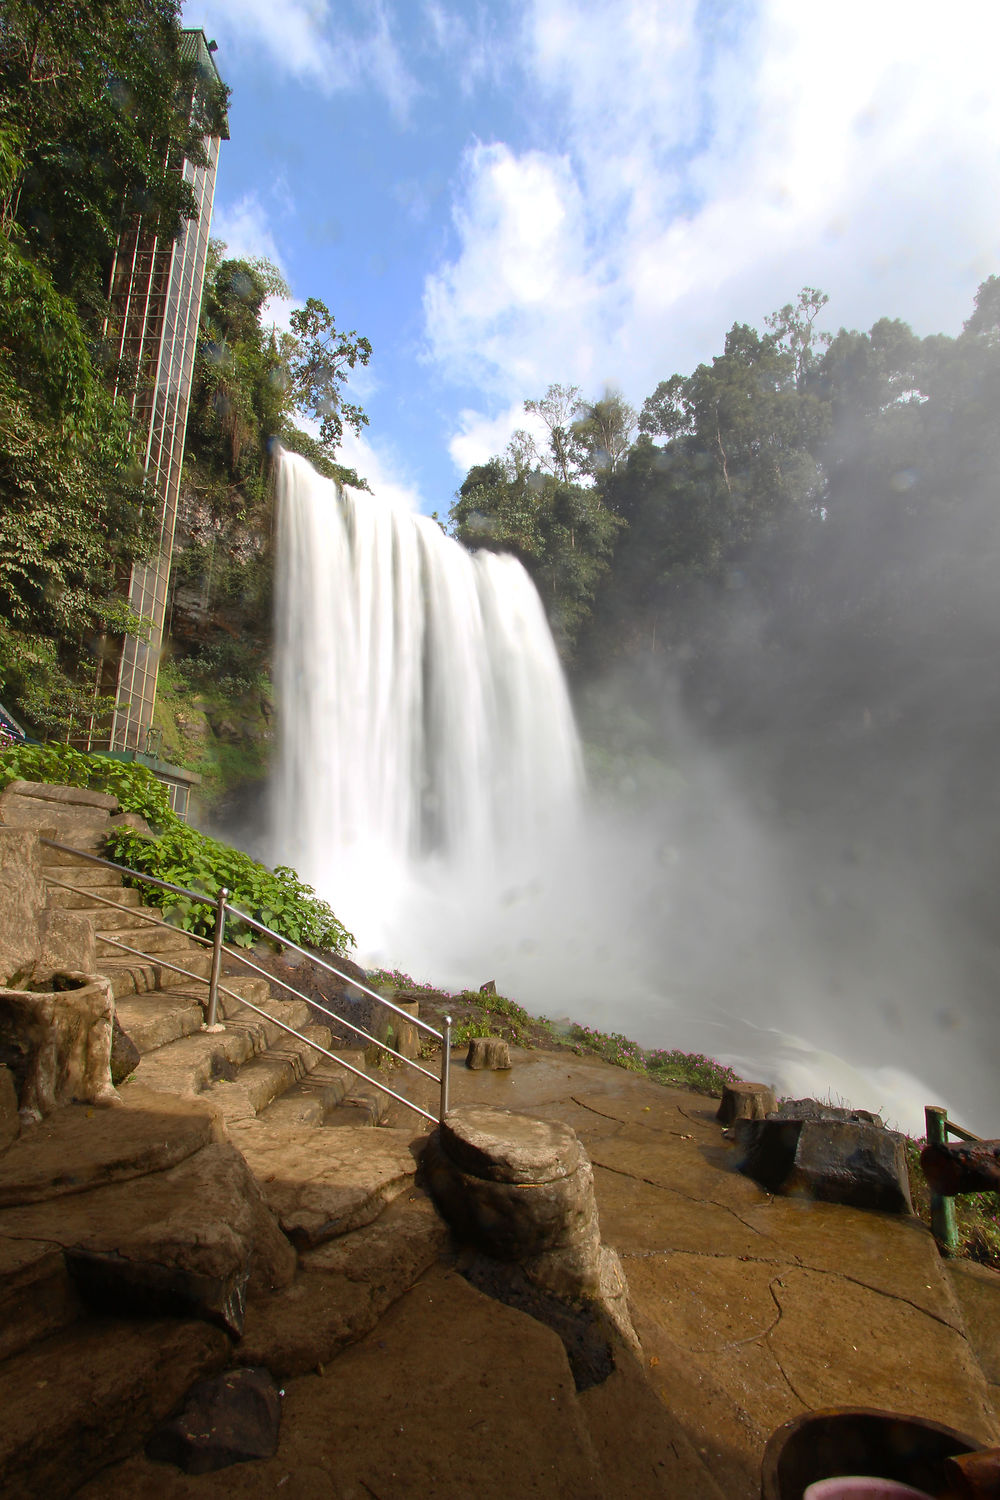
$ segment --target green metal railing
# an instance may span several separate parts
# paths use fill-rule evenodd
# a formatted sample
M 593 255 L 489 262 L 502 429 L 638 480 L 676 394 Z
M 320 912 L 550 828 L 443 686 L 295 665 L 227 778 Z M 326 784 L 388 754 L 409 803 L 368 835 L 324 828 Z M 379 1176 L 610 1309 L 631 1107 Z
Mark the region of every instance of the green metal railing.
M 931 1189 L 931 1229 L 944 1254 L 951 1256 L 957 1253 L 959 1241 L 953 1196 L 942 1195 Z M 949 1134 L 971 1143 L 979 1142 L 981 1138 L 947 1119 L 947 1110 L 939 1106 L 925 1106 L 926 1137 L 928 1146 L 947 1146 Z

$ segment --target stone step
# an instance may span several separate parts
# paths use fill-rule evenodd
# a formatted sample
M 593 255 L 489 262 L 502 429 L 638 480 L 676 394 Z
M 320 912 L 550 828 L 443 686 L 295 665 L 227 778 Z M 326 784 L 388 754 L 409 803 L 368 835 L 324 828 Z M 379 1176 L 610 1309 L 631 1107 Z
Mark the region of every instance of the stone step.
M 80 888 L 95 886 L 119 885 L 123 877 L 119 871 L 81 859 L 71 854 L 43 846 L 43 870 L 52 874 L 55 878 L 68 881 Z
M 107 934 L 115 936 L 133 931 L 153 932 L 162 930 L 154 924 L 166 920 L 160 910 L 139 904 L 133 905 L 116 902 L 112 905 L 94 904 L 83 909 L 92 922 L 96 935 Z M 174 932 L 183 932 L 178 927 Z
M 209 951 L 179 930 L 159 928 L 140 922 L 134 927 L 105 928 L 107 932 L 116 934 L 121 942 L 140 950 L 144 954 L 189 953 Z M 97 957 L 103 959 L 123 956 L 123 950 L 97 934 Z
M 299 1250 L 310 1249 L 373 1222 L 399 1194 L 413 1185 L 418 1150 L 410 1131 L 349 1127 L 334 1131 L 274 1124 L 258 1118 L 230 1123 L 229 1134 L 259 1182 L 265 1200 L 287 1236 Z
M 82 1306 L 69 1274 L 61 1248 L 42 1240 L 16 1239 L 0 1236 L 0 1363 L 17 1355 L 35 1343 L 71 1325 L 81 1316 Z
M 189 981 L 171 988 L 143 993 L 128 993 L 115 1000 L 120 1025 L 133 1041 L 141 1055 L 200 1030 L 204 1023 L 209 991 L 208 985 Z M 271 995 L 266 981 L 250 977 L 239 977 L 227 980 L 227 986 L 245 999 L 266 1007 Z M 239 1001 L 220 994 L 220 1011 L 223 1018 L 240 1010 Z
M 446 1249 L 450 1233 L 425 1194 L 412 1185 L 398 1196 L 371 1223 L 300 1254 L 298 1275 L 287 1288 L 249 1303 L 242 1338 L 234 1357 L 243 1365 L 263 1365 L 283 1381 L 326 1365 L 375 1326 L 391 1304 L 413 1285 Z
M 322 1057 L 309 1075 L 291 1087 L 259 1114 L 264 1123 L 291 1127 L 322 1126 L 328 1119 L 355 1083 L 361 1083 L 348 1071 Z
M 65 1500 L 96 1472 L 142 1444 L 154 1426 L 167 1417 L 196 1380 L 222 1367 L 230 1355 L 226 1334 L 202 1321 L 100 1319 L 87 1319 L 40 1342 L 0 1366 L 0 1491 L 7 1500 Z
M 108 816 L 95 815 L 94 810 L 59 810 L 55 804 L 43 803 L 40 799 L 26 798 L 3 803 L 3 818 L 6 826 L 33 830 L 57 841 L 88 852 L 99 853 L 109 831 Z M 48 850 L 49 854 L 55 855 L 63 851 Z
M 96 914 L 111 910 L 102 903 L 110 901 L 121 907 L 134 908 L 141 906 L 140 893 L 135 889 L 109 884 L 98 887 L 92 884 L 85 890 L 68 890 L 63 886 L 49 885 L 47 903 L 49 908 L 70 909 Z M 92 894 L 95 890 L 102 897 L 103 901 L 95 901 Z
M 163 963 L 131 956 L 119 951 L 115 957 L 101 957 L 100 970 L 111 982 L 113 996 L 116 1001 L 128 995 L 147 993 L 192 985 L 191 977 L 176 973 Z M 210 974 L 212 956 L 210 950 L 198 947 L 196 951 L 179 952 L 175 955 L 165 955 L 192 974 L 207 980 Z
M 187 1035 L 147 1053 L 142 1057 L 135 1076 L 145 1087 L 181 1095 L 202 1094 L 217 1078 L 235 1082 L 240 1067 L 287 1035 L 280 1026 L 238 1006 L 235 1014 L 226 1016 L 225 1031 L 212 1034 L 203 1032 Z M 303 1030 L 309 1023 L 309 1008 L 302 1002 L 270 1001 L 267 1008 L 270 1014 L 298 1030 Z
M 300 1040 L 285 1033 L 278 1041 L 271 1043 L 263 1054 L 253 1058 L 241 1066 L 235 1080 L 219 1079 L 207 1086 L 203 1097 L 219 1107 L 227 1124 L 253 1119 L 288 1089 L 306 1076 L 322 1057 L 308 1042 L 327 1049 L 331 1040 L 328 1027 L 314 1024 L 305 1024 L 302 1035 L 310 1041 Z
M 330 1126 L 341 1127 L 345 1126 L 372 1127 L 380 1125 L 387 1117 L 391 1100 L 374 1079 L 361 1078 L 350 1072 L 346 1072 L 348 1081 L 343 1098 L 324 1123 Z M 360 1049 L 340 1049 L 340 1056 L 356 1068 L 364 1069 L 366 1064 L 366 1053 Z M 397 1092 L 405 1093 L 405 1088 L 397 1088 Z
M 0 1158 L 0 1237 L 52 1239 L 52 1235 L 30 1233 L 10 1227 L 6 1212 L 29 1205 L 79 1196 L 112 1183 L 130 1183 L 151 1174 L 155 1177 L 187 1160 L 220 1137 L 219 1125 L 213 1110 L 200 1100 L 181 1099 L 145 1088 L 136 1080 L 121 1086 L 121 1104 L 115 1108 L 97 1108 L 87 1105 L 67 1105 L 25 1131 Z

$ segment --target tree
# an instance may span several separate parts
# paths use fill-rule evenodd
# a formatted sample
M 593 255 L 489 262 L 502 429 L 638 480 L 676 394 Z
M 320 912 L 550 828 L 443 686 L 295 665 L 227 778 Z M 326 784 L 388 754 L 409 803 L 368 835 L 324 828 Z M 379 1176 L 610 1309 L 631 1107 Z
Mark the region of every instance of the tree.
M 581 466 L 595 481 L 614 475 L 629 451 L 637 428 L 638 417 L 634 409 L 626 403 L 620 391 L 608 386 L 602 398 L 594 403 L 581 402 L 577 408 L 581 415 L 573 427 L 573 434 L 584 456 Z
M 819 349 L 828 347 L 831 341 L 831 334 L 816 331 L 814 324 L 820 313 L 829 301 L 828 295 L 815 288 L 805 287 L 799 293 L 795 304 L 789 303 L 767 317 L 765 323 L 777 345 L 791 354 L 794 361 L 795 378 L 799 384 L 816 363 Z
M 540 417 L 548 432 L 547 451 L 539 451 L 532 437 L 521 429 L 514 434 L 514 440 L 525 459 L 529 459 L 542 471 L 551 473 L 564 483 L 571 483 L 581 473 L 584 454 L 580 441 L 574 429 L 574 419 L 582 410 L 579 387 L 551 384 L 542 398 L 526 399 L 523 404 L 525 412 Z
M 89 706 L 89 690 L 75 685 L 75 662 L 102 631 L 139 626 L 118 592 L 119 577 L 144 550 L 142 471 L 135 457 L 134 434 L 126 411 L 114 402 L 92 360 L 88 341 L 73 304 L 56 290 L 49 275 L 0 236 L 0 298 L 6 310 L 0 340 L 0 682 L 31 723 L 52 732 L 64 728 L 72 714 Z
M 34 727 L 49 732 L 66 729 L 73 715 L 92 707 L 93 661 L 104 633 L 141 629 L 119 590 L 132 562 L 146 553 L 142 471 L 128 409 L 112 399 L 105 383 L 101 345 L 110 259 L 121 225 L 137 212 L 161 234 L 171 235 L 194 209 L 190 187 L 175 169 L 181 156 L 203 160 L 202 136 L 219 127 L 227 96 L 213 77 L 201 79 L 182 42 L 173 0 L 53 0 L 42 7 L 27 0 L 8 0 L 0 12 L 0 349 L 0 687 Z
M 572 390 L 551 386 L 544 401 L 556 435 L 550 450 L 548 470 L 541 468 L 535 446 L 523 433 L 515 433 L 505 455 L 471 468 L 460 488 L 449 517 L 454 533 L 466 546 L 516 554 L 530 572 L 546 606 L 549 620 L 564 655 L 571 655 L 579 632 L 588 616 L 599 581 L 609 563 L 616 535 L 623 522 L 606 507 L 597 488 L 562 479 L 561 472 L 570 472 L 568 430 L 560 420 L 577 400 Z
M 291 379 L 290 396 L 295 409 L 320 420 L 320 442 L 332 452 L 341 441 L 344 421 L 357 433 L 369 422 L 360 406 L 344 401 L 343 394 L 349 371 L 357 365 L 367 366 L 372 350 L 369 340 L 353 331 L 338 331 L 333 315 L 322 301 L 309 297 L 303 307 L 292 312 L 290 319 L 294 340 L 284 342 L 282 350 Z

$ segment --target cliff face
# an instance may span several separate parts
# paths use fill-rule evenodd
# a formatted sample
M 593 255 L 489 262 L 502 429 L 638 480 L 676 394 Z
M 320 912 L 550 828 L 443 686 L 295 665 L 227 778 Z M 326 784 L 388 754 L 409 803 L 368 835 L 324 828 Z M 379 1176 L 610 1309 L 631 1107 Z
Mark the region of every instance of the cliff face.
M 197 772 L 203 779 L 194 810 L 194 821 L 219 824 L 260 801 L 268 770 L 273 730 L 273 696 L 270 677 L 272 576 L 270 511 L 251 507 L 236 490 L 221 505 L 217 492 L 201 489 L 195 475 L 182 494 L 172 571 L 168 631 L 160 674 L 155 722 L 163 758 Z

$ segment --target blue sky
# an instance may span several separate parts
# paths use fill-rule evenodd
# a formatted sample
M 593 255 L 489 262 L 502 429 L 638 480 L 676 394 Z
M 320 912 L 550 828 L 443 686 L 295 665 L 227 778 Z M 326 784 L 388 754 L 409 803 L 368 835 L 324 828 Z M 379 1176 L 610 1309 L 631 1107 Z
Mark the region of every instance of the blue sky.
M 921 333 L 958 331 L 980 281 L 1000 268 L 1000 91 L 995 87 L 1000 11 L 994 0 L 959 0 L 947 8 L 917 0 L 398 0 L 186 0 L 184 19 L 218 41 L 219 70 L 232 88 L 231 139 L 222 149 L 213 227 L 236 254 L 263 254 L 279 263 L 298 301 L 315 294 L 374 344 L 373 359 L 351 388 L 371 417 L 363 439 L 341 450 L 381 490 L 422 509 L 446 511 L 468 466 L 502 450 L 513 427 L 525 424 L 519 403 L 555 382 L 578 384 L 591 397 L 613 382 L 637 407 L 661 379 L 712 357 L 735 318 L 757 323 L 808 283 L 830 293 L 827 325 L 866 327 L 880 315 L 903 317 Z

